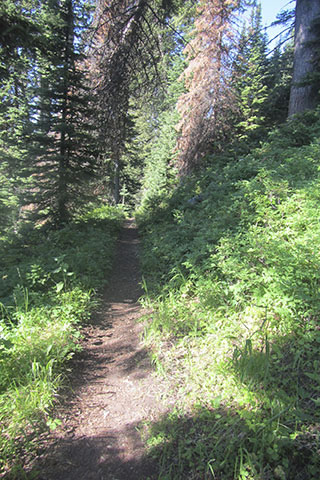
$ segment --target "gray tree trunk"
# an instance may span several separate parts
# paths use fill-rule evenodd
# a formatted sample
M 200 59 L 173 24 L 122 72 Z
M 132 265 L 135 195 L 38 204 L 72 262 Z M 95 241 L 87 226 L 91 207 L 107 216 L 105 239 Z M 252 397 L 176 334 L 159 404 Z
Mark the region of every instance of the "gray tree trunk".
M 115 162 L 114 166 L 115 170 L 114 179 L 114 201 L 116 205 L 118 205 L 120 200 L 120 168 L 119 161 L 118 158 Z
M 320 15 L 320 0 L 297 0 L 296 4 L 295 19 L 295 34 L 294 57 L 294 65 L 292 83 L 290 94 L 289 109 L 288 116 L 303 112 L 306 110 L 315 108 L 316 104 L 316 99 L 317 89 L 312 86 L 299 86 L 299 83 L 302 82 L 307 74 L 313 71 L 313 62 L 314 48 L 308 44 L 315 40 L 315 35 L 310 28 L 314 19 Z

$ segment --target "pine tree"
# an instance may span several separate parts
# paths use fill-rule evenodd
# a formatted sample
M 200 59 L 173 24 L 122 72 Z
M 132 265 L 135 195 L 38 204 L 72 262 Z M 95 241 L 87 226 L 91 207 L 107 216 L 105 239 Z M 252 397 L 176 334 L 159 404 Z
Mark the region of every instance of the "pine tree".
M 174 180 L 176 173 L 174 166 L 176 153 L 175 148 L 178 133 L 175 127 L 179 120 L 179 115 L 176 108 L 176 104 L 184 89 L 183 83 L 179 79 L 184 67 L 184 63 L 183 58 L 179 55 L 174 56 L 168 62 L 169 54 L 166 63 L 167 86 L 161 104 L 162 108 L 157 106 L 157 114 L 155 115 L 150 112 L 145 112 L 146 118 L 143 125 L 141 126 L 140 143 L 147 146 L 146 150 L 144 153 L 145 157 L 144 162 L 145 163 L 140 202 L 142 206 L 150 202 L 155 201 L 166 191 L 172 180 Z M 145 143 L 146 134 L 149 140 Z M 151 120 L 153 116 L 153 123 Z
M 29 140 L 28 133 L 31 121 L 31 106 L 33 101 L 32 86 L 32 73 L 35 67 L 35 60 L 37 51 L 41 52 L 43 47 L 41 36 L 41 25 L 39 25 L 39 9 L 35 8 L 32 2 L 26 0 L 18 3 L 12 0 L 4 0 L 0 6 L 0 155 L 1 159 L 0 168 L 1 185 L 0 194 L 0 214 L 1 232 L 4 233 L 17 228 L 20 207 L 19 198 L 27 181 L 22 177 L 29 157 Z
M 5 209 L 9 206 L 14 209 L 15 222 L 22 207 L 23 216 L 37 212 L 39 218 L 52 220 L 57 226 L 67 222 L 71 212 L 78 204 L 77 198 L 82 197 L 83 191 L 79 190 L 79 183 L 84 174 L 92 172 L 96 149 L 90 137 L 90 121 L 85 125 L 90 113 L 87 105 L 91 102 L 85 82 L 85 74 L 80 62 L 82 58 L 81 51 L 85 47 L 81 38 L 83 31 L 87 26 L 91 14 L 85 1 L 77 2 L 73 0 L 23 0 L 19 2 L 12 0 L 5 0 L 0 7 L 0 24 L 3 28 L 0 33 L 0 77 L 1 87 L 0 126 L 1 130 L 0 143 L 0 152 L 2 156 L 0 174 L 3 178 L 0 203 L 4 205 L 0 212 L 4 224 Z M 14 211 L 10 211 L 6 218 L 12 217 Z
M 81 67 L 81 35 L 88 19 L 87 10 L 85 3 L 78 4 L 72 0 L 48 1 L 46 13 L 49 27 L 49 45 L 47 57 L 39 62 L 35 89 L 37 101 L 35 106 L 33 142 L 33 162 L 30 168 L 34 184 L 25 201 L 32 204 L 40 218 L 49 219 L 58 227 L 69 221 L 72 211 L 78 207 L 83 194 L 81 183 L 85 177 L 93 173 L 96 154 L 96 149 L 90 136 L 90 125 L 83 124 L 90 112 L 87 106 L 91 102 L 85 82 L 85 75 Z
M 231 69 L 231 52 L 234 47 L 236 33 L 232 23 L 233 14 L 239 6 L 240 2 L 235 0 L 201 0 L 198 5 L 195 23 L 194 38 L 190 41 L 185 50 L 189 63 L 184 75 L 187 92 L 182 95 L 178 103 L 178 108 L 181 118 L 179 125 L 180 135 L 177 146 L 180 153 L 179 163 L 182 170 L 188 170 L 201 162 L 201 158 L 210 150 L 219 149 L 226 140 L 230 117 L 235 103 L 233 92 L 230 87 Z
M 268 90 L 268 95 L 266 100 L 263 105 L 263 111 L 265 118 L 265 126 L 269 129 L 286 121 L 288 110 L 290 91 L 290 86 L 292 77 L 293 61 L 293 46 L 291 42 L 287 43 L 284 48 L 281 48 L 281 38 L 279 44 L 275 49 L 271 57 L 268 62 L 268 66 L 266 74 L 266 83 Z
M 100 110 L 101 114 L 99 120 L 101 144 L 107 164 L 111 167 L 114 187 L 114 202 L 118 202 L 120 198 L 121 180 L 125 163 L 125 159 L 128 155 L 127 142 L 130 137 L 132 120 L 129 111 L 132 106 L 132 99 L 136 100 L 143 97 L 147 98 L 158 89 L 161 82 L 158 66 L 163 54 L 163 30 L 166 30 L 166 19 L 169 12 L 176 7 L 177 1 L 139 0 L 130 1 L 126 0 L 108 2 L 102 0 L 97 4 L 96 17 L 96 34 L 92 65 L 93 78 L 100 101 Z
M 268 96 L 266 81 L 267 61 L 266 48 L 267 40 L 263 30 L 262 24 L 261 5 L 254 1 L 252 8 L 249 26 L 242 31 L 239 50 L 234 67 L 234 82 L 239 104 L 239 120 L 236 126 L 237 136 L 243 146 L 248 149 L 252 143 L 256 142 L 262 137 L 265 130 L 265 122 L 264 109 Z
M 143 168 L 143 174 L 141 180 L 141 189 L 136 198 L 137 202 L 143 207 L 151 202 L 158 202 L 160 197 L 171 188 L 176 181 L 177 173 L 175 166 L 175 159 L 177 152 L 175 148 L 178 134 L 176 127 L 179 120 L 179 114 L 176 108 L 177 102 L 181 94 L 185 91 L 183 81 L 179 79 L 185 67 L 185 62 L 183 54 L 183 50 L 192 27 L 195 10 L 195 3 L 191 0 L 183 3 L 174 15 L 170 16 L 170 25 L 165 29 L 161 31 L 161 39 L 162 57 L 157 67 L 161 82 L 152 92 L 140 99 L 135 105 L 135 112 L 136 118 L 135 123 L 137 134 L 134 139 L 134 143 L 138 157 Z

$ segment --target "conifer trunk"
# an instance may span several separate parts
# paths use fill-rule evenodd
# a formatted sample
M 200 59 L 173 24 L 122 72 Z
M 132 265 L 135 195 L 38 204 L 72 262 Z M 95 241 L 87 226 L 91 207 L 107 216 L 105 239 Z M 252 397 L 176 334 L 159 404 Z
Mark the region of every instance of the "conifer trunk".
M 61 225 L 67 223 L 69 216 L 67 204 L 68 200 L 68 181 L 69 157 L 69 152 L 66 135 L 66 127 L 68 119 L 68 97 L 70 85 L 69 78 L 69 73 L 72 61 L 73 41 L 73 9 L 72 0 L 66 0 L 65 50 L 64 57 L 63 95 L 61 116 L 62 122 L 60 136 L 60 154 L 58 174 L 59 174 L 58 185 L 58 224 Z
M 114 161 L 115 172 L 114 175 L 114 201 L 116 205 L 119 204 L 120 198 L 120 161 L 118 157 L 119 156 L 117 156 Z
M 295 21 L 295 35 L 294 58 L 294 66 L 291 90 L 290 94 L 289 109 L 288 115 L 289 117 L 297 113 L 301 113 L 306 110 L 315 108 L 316 104 L 316 98 L 317 90 L 314 86 L 306 85 L 298 85 L 305 79 L 306 75 L 313 71 L 314 47 L 309 43 L 315 41 L 315 35 L 311 28 L 312 22 L 316 17 L 320 16 L 320 0 L 297 0 L 296 4 Z

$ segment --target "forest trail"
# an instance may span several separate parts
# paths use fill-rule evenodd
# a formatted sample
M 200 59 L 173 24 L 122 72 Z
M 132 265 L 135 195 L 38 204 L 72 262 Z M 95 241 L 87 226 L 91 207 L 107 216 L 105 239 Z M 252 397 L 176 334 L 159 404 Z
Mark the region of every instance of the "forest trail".
M 154 376 L 147 350 L 143 346 L 140 338 L 144 326 L 136 321 L 142 314 L 142 309 L 137 300 L 143 294 L 139 283 L 141 279 L 138 257 L 138 233 L 133 221 L 127 220 L 119 238 L 112 276 L 103 296 L 103 303 L 98 314 L 84 331 L 83 351 L 76 355 L 72 363 L 72 392 L 63 409 L 62 416 L 63 424 L 54 433 L 32 470 L 39 472 L 38 480 L 142 480 L 157 478 L 156 467 L 146 455 L 139 431 L 142 420 L 154 420 L 165 410 L 160 400 L 161 388 L 160 380 Z

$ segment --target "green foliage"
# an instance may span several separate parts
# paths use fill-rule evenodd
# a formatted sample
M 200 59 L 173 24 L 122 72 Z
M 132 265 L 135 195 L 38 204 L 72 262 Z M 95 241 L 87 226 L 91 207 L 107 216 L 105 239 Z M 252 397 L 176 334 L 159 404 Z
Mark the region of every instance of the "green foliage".
M 93 175 L 98 148 L 92 134 L 93 126 L 88 117 L 93 114 L 93 99 L 86 84 L 88 80 L 80 64 L 84 61 L 84 51 L 83 36 L 88 26 L 89 21 L 88 2 L 81 2 L 78 6 L 71 0 L 65 0 L 60 4 L 50 3 L 44 8 L 40 9 L 39 16 L 44 15 L 43 9 L 48 23 L 45 31 L 48 37 L 48 47 L 46 56 L 39 59 L 36 65 L 38 73 L 34 79 L 34 93 L 30 139 L 29 175 L 33 176 L 34 184 L 24 195 L 24 203 L 33 207 L 31 211 L 43 220 L 49 218 L 51 222 L 60 227 L 68 223 L 77 206 L 87 200 L 86 189 L 89 180 Z
M 204 478 L 263 479 L 319 478 L 319 398 L 320 380 L 318 372 L 320 281 L 319 249 L 320 245 L 319 205 L 319 114 L 306 113 L 271 133 L 269 141 L 243 158 L 224 155 L 215 157 L 208 168 L 183 181 L 172 194 L 149 206 L 139 220 L 144 246 L 142 264 L 147 289 L 146 304 L 154 310 L 146 332 L 146 340 L 153 347 L 155 362 L 165 374 L 176 406 L 172 414 L 150 427 L 150 449 L 161 461 L 160 479 Z M 200 201 L 193 201 L 201 194 Z
M 120 209 L 103 206 L 89 209 L 78 216 L 77 221 L 58 231 L 29 231 L 25 237 L 2 244 L 1 267 L 0 370 L 0 421 L 1 429 L 0 452 L 0 464 L 5 468 L 10 468 L 15 454 L 22 445 L 25 449 L 31 448 L 37 434 L 48 428 L 55 428 L 58 421 L 51 417 L 57 394 L 66 372 L 66 363 L 79 348 L 80 325 L 88 319 L 97 302 L 95 294 L 104 284 L 110 271 L 115 240 L 121 222 L 124 216 Z
M 268 62 L 268 67 L 266 73 L 266 83 L 268 90 L 268 95 L 263 107 L 263 111 L 266 121 L 267 127 L 273 127 L 285 122 L 288 114 L 288 110 L 293 64 L 293 42 L 288 42 L 282 52 L 280 46 L 276 48 Z
M 82 36 L 90 21 L 90 9 L 86 0 L 78 5 L 70 0 L 59 2 L 23 0 L 18 3 L 12 0 L 4 0 L 0 7 L 0 133 L 1 177 L 0 206 L 1 228 L 3 235 L 12 230 L 17 231 L 19 220 L 33 213 L 42 219 L 47 218 L 60 226 L 68 220 L 81 201 L 85 201 L 85 189 L 83 184 L 94 171 L 98 147 L 92 137 L 92 123 L 88 118 L 92 111 L 93 98 L 89 95 L 83 68 L 80 73 L 80 62 L 83 58 L 84 45 Z
M 238 55 L 234 66 L 235 86 L 239 103 L 239 120 L 236 126 L 238 133 L 238 138 L 243 144 L 243 148 L 253 143 L 255 143 L 262 137 L 265 125 L 264 108 L 268 95 L 268 91 L 266 83 L 267 58 L 266 55 L 266 37 L 263 31 L 262 25 L 261 6 L 254 2 L 251 14 L 250 23 L 246 30 L 242 32 Z
M 143 141 L 147 136 L 148 140 L 142 154 L 144 158 L 144 168 L 139 203 L 139 208 L 143 210 L 144 206 L 155 201 L 169 189 L 175 180 L 175 170 L 173 166 L 177 136 L 176 126 L 180 117 L 176 109 L 176 104 L 177 100 L 184 88 L 179 78 L 182 72 L 183 66 L 183 60 L 178 56 L 174 59 L 168 54 L 165 58 L 162 66 L 165 70 L 167 78 L 167 86 L 165 94 L 161 99 L 157 99 L 157 101 L 161 100 L 161 107 L 158 111 L 155 119 L 154 108 L 146 109 L 140 125 L 141 131 L 138 141 L 143 146 Z
M 35 15 L 30 10 L 30 3 L 22 0 L 18 5 L 10 0 L 4 0 L 0 6 L 0 23 L 1 27 L 0 42 L 0 155 L 1 159 L 0 172 L 1 183 L 0 194 L 0 218 L 1 222 L 0 237 L 16 229 L 20 206 L 19 197 L 22 189 L 30 182 L 22 176 L 28 159 L 28 150 L 26 128 L 30 120 L 29 113 L 32 96 L 28 83 L 29 82 L 28 73 L 33 67 L 33 58 L 36 48 L 40 48 L 37 38 L 38 27 L 35 22 Z

